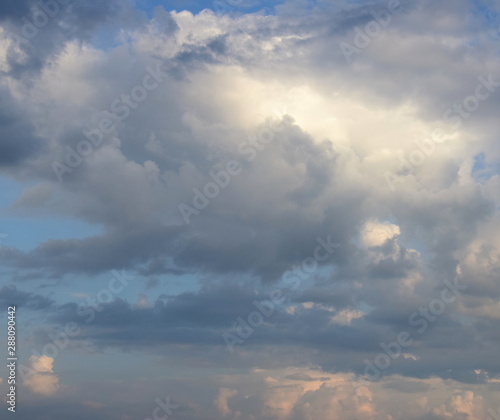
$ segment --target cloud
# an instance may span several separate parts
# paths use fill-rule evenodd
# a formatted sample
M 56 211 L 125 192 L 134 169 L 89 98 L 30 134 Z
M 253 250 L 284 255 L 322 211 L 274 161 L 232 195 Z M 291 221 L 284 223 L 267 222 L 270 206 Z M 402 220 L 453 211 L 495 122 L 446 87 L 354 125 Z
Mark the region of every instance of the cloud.
M 233 397 L 237 395 L 237 391 L 227 388 L 220 388 L 218 394 L 214 404 L 223 416 L 227 416 L 231 415 L 231 411 L 228 405 L 228 400 Z
M 387 2 L 286 2 L 275 7 L 273 13 L 225 14 L 157 9 L 146 12 L 134 10 L 129 2 L 106 1 L 92 3 L 79 1 L 65 7 L 29 42 L 16 43 L 12 34 L 20 34 L 19 19 L 34 17 L 33 1 L 0 6 L 0 172 L 26 187 L 7 211 L 74 219 L 99 227 L 99 234 L 82 238 L 49 236 L 28 251 L 1 246 L 0 262 L 34 288 L 49 277 L 60 286 L 47 286 L 47 297 L 20 289 L 10 281 L 0 289 L 0 303 L 42 312 L 52 327 L 77 321 L 83 332 L 74 342 L 101 355 L 106 350 L 168 358 L 175 366 L 252 371 L 243 386 L 221 377 L 210 384 L 211 396 L 197 395 L 211 407 L 205 411 L 197 401 L 185 405 L 201 418 L 350 418 L 406 418 L 394 397 L 387 412 L 377 404 L 378 395 L 415 397 L 407 418 L 481 418 L 485 386 L 500 375 L 497 361 L 499 305 L 500 244 L 498 240 L 498 81 L 497 26 L 490 21 L 496 16 L 470 0 L 409 3 L 348 63 L 339 45 L 343 42 L 353 43 L 357 33 L 374 19 L 372 11 L 385 9 Z M 86 293 L 98 284 L 99 275 L 115 269 L 135 271 L 143 283 L 159 287 L 144 294 L 141 289 L 105 305 L 91 323 L 78 313 L 78 305 L 56 289 L 77 282 Z M 255 309 L 255 301 L 267 300 L 273 287 L 283 288 L 283 275 L 301 280 L 272 314 L 229 359 L 224 352 L 222 334 Z M 415 341 L 394 361 L 377 384 L 352 386 L 349 377 L 363 374 L 365 359 L 372 359 L 403 330 L 411 333 Z M 445 281 L 456 281 L 468 287 L 419 335 L 409 317 L 439 297 Z M 181 203 L 194 206 L 193 199 L 234 159 L 243 169 L 185 224 L 178 208 Z M 36 358 L 27 386 L 35 392 L 55 396 L 60 386 L 50 358 Z M 341 247 L 312 274 L 301 279 L 296 266 L 313 253 L 318 238 L 328 235 Z M 60 182 L 53 170 L 53 162 L 69 163 L 84 142 L 96 139 L 105 117 L 114 127 Z M 147 96 L 118 111 L 144 81 L 149 69 L 159 69 L 162 80 Z M 468 111 L 480 82 L 489 94 L 474 111 Z M 460 389 L 456 395 L 438 381 L 450 381 Z M 443 139 L 431 140 L 435 129 L 444 129 Z M 434 380 L 439 382 L 440 395 L 433 399 Z M 388 185 L 387 171 L 395 177 L 393 188 Z
M 22 0 L 15 3 L 5 3 L 0 6 L 0 19 L 4 20 L 3 19 L 15 17 L 20 17 L 24 14 L 27 14 L 31 5 L 35 2 L 32 0 Z
M 99 402 L 93 401 L 85 401 L 83 404 L 88 407 L 98 410 L 104 408 L 105 406 L 104 404 Z
M 396 225 L 386 222 L 382 223 L 375 221 L 370 221 L 365 224 L 363 232 L 362 237 L 364 244 L 370 247 L 383 245 L 387 241 L 395 238 L 400 235 L 400 228 Z
M 0 300 L 3 308 L 7 308 L 8 306 L 13 305 L 20 307 L 25 307 L 34 310 L 45 310 L 51 307 L 56 302 L 44 296 L 18 290 L 16 286 L 12 285 L 8 285 L 0 288 Z
M 1 153 L 0 162 L 0 168 L 11 168 L 24 163 L 27 159 L 35 157 L 43 152 L 44 144 L 43 139 L 39 138 L 35 133 L 35 128 L 26 117 L 22 108 L 12 96 L 10 91 L 4 87 L 0 87 L 1 92 L 0 107 L 0 131 L 2 135 L 0 138 L 0 149 Z M 13 142 L 13 137 L 18 140 Z
M 467 392 L 457 393 L 451 397 L 446 404 L 443 404 L 439 407 L 432 410 L 432 413 L 436 419 L 459 419 L 464 420 L 480 418 L 485 418 L 488 416 L 484 409 L 482 396 L 475 396 L 473 391 L 465 391 Z
M 63 1 L 54 1 L 48 8 L 51 12 L 47 13 L 47 1 L 37 2 L 30 0 L 17 1 L 15 6 L 3 6 L 0 10 L 0 21 L 2 21 L 3 41 L 8 43 L 7 51 L 4 64 L 7 68 L 6 75 L 15 79 L 19 79 L 36 75 L 45 68 L 45 64 L 54 54 L 56 55 L 69 39 L 76 39 L 82 41 L 89 40 L 100 26 L 107 22 L 111 16 L 117 17 L 123 9 L 116 0 L 107 0 L 94 5 L 78 1 L 71 2 Z
M 50 357 L 43 355 L 39 357 L 32 355 L 29 360 L 33 369 L 38 372 L 41 373 L 52 373 L 53 371 L 53 365 L 54 359 Z
M 32 355 L 29 360 L 31 368 L 34 372 L 24 377 L 24 385 L 34 393 L 47 397 L 56 395 L 60 388 L 59 381 L 59 377 L 53 373 L 53 365 L 54 359 L 50 357 L 43 355 L 39 357 Z

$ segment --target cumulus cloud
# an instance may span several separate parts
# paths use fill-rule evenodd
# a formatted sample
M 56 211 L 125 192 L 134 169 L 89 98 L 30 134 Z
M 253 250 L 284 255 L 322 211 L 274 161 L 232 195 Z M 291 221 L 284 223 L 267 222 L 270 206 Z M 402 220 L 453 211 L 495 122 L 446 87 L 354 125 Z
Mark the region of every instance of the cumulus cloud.
M 82 322 L 77 303 L 63 298 L 46 279 L 87 289 L 97 286 L 99 276 L 112 270 L 134 270 L 150 288 L 102 305 L 96 319 L 83 325 L 81 337 L 92 351 L 137 351 L 156 358 L 168 353 L 177 366 L 190 367 L 202 362 L 211 369 L 236 368 L 249 370 L 251 378 L 242 385 L 227 377 L 210 384 L 214 391 L 206 414 L 195 401 L 188 407 L 201 418 L 372 419 L 406 418 L 394 397 L 389 411 L 376 402 L 379 395 L 417 394 L 409 418 L 484 418 L 485 387 L 500 376 L 497 360 L 499 305 L 500 244 L 498 238 L 499 163 L 498 132 L 499 81 L 495 16 L 499 3 L 462 0 L 407 2 L 381 31 L 347 61 L 340 43 L 354 44 L 360 31 L 387 7 L 387 2 L 286 2 L 275 7 L 272 13 L 219 14 L 209 11 L 134 10 L 131 3 L 108 0 L 93 4 L 79 1 L 65 7 L 29 42 L 16 43 L 21 17 L 34 18 L 36 2 L 24 1 L 0 6 L 0 174 L 25 186 L 22 192 L 4 212 L 70 218 L 98 227 L 100 232 L 84 237 L 66 235 L 46 238 L 27 250 L 9 244 L 0 247 L 0 261 L 7 271 L 27 281 L 0 287 L 0 302 L 42 312 L 56 326 Z M 274 287 L 285 291 L 283 300 L 228 361 L 221 335 L 257 309 L 255 303 L 266 301 Z M 415 339 L 381 376 L 381 384 L 352 384 L 351 375 L 363 375 L 363 360 L 374 357 L 403 330 Z M 60 386 L 51 358 L 33 356 L 26 384 L 35 394 L 56 395 Z M 457 282 L 466 288 L 434 318 L 418 312 L 439 297 L 446 282 Z M 341 245 L 311 273 L 304 273 L 300 265 L 314 254 L 319 236 Z M 410 320 L 414 312 L 427 323 L 421 335 Z M 228 162 L 237 162 L 242 172 L 233 176 L 226 175 Z M 456 393 L 437 380 L 465 384 Z M 187 222 L 180 210 L 181 203 L 194 209 Z M 431 386 L 439 386 L 439 400 L 428 393 Z M 89 395 L 86 407 L 100 409 Z
M 53 373 L 53 365 L 54 359 L 50 357 L 43 355 L 39 357 L 33 355 L 29 358 L 30 368 L 28 368 L 29 372 L 24 379 L 24 385 L 30 390 L 36 394 L 48 397 L 51 396 L 56 395 L 60 388 L 59 381 L 59 377 Z
M 467 392 L 458 393 L 452 396 L 446 404 L 443 404 L 439 407 L 432 410 L 432 414 L 438 419 L 459 419 L 463 420 L 485 418 L 489 415 L 485 413 L 482 396 L 474 396 L 474 392 L 470 391 L 465 391 Z
M 29 360 L 30 364 L 31 362 L 31 367 L 36 371 L 40 373 L 52 373 L 53 371 L 53 365 L 54 359 L 50 357 L 43 355 L 39 357 L 32 355 Z
M 237 395 L 237 391 L 227 388 L 220 388 L 218 394 L 214 404 L 223 416 L 228 417 L 232 412 L 229 407 L 228 403 L 229 399 Z
M 383 245 L 387 241 L 395 238 L 400 235 L 400 228 L 396 225 L 387 222 L 383 223 L 378 222 L 374 221 L 368 221 L 363 228 L 362 239 L 365 244 L 370 247 Z

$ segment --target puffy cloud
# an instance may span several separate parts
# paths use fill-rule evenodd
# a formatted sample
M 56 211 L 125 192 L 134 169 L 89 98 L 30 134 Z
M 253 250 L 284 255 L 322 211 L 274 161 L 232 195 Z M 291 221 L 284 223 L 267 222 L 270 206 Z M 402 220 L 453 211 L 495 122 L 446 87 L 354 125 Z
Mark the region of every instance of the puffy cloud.
M 223 416 L 227 417 L 227 416 L 231 415 L 231 411 L 228 404 L 229 399 L 237 395 L 237 391 L 232 389 L 226 388 L 220 388 L 218 394 L 214 404 Z
M 54 359 L 50 357 L 43 355 L 39 357 L 32 355 L 29 360 L 30 363 L 32 368 L 36 371 L 40 373 L 52 373 L 53 371 L 53 365 Z
M 353 320 L 356 319 L 363 317 L 364 313 L 362 311 L 349 309 L 345 309 L 340 311 L 339 312 L 331 318 L 332 322 L 340 323 L 341 324 L 350 325 Z
M 39 357 L 32 355 L 29 360 L 31 370 L 28 375 L 25 375 L 24 380 L 24 385 L 29 389 L 36 394 L 42 395 L 47 397 L 56 395 L 60 388 L 59 381 L 59 377 L 53 373 L 53 365 L 54 359 L 50 357 L 43 355 Z
M 438 419 L 458 419 L 463 420 L 484 419 L 489 416 L 485 412 L 482 396 L 475 396 L 473 391 L 466 391 L 453 395 L 446 404 L 443 404 L 439 407 L 432 410 L 432 414 Z
M 382 223 L 375 221 L 370 221 L 365 224 L 362 233 L 362 239 L 364 244 L 370 247 L 379 246 L 383 245 L 386 241 L 391 240 L 395 238 L 400 235 L 400 229 L 398 226 L 388 222 Z
M 40 395 L 48 397 L 56 394 L 60 388 L 59 382 L 59 378 L 55 375 L 47 374 L 33 374 L 28 378 L 24 381 L 25 386 L 33 392 Z
M 331 420 L 356 417 L 369 418 L 375 418 L 376 411 L 371 390 L 366 386 L 349 375 L 337 374 L 324 377 L 322 372 L 304 368 L 289 368 L 281 370 L 255 370 L 248 373 L 247 377 L 225 378 L 226 383 L 233 383 L 234 389 L 224 388 L 219 390 L 216 402 L 221 413 L 225 415 L 231 414 L 237 418 L 274 418 L 282 420 L 311 419 L 320 417 Z M 231 411 L 226 403 L 231 398 Z M 252 406 L 247 405 L 252 401 Z M 239 396 L 242 392 L 245 396 Z
M 267 393 L 230 383 L 214 383 L 209 412 L 197 414 L 238 418 L 405 418 L 393 398 L 390 414 L 377 405 L 377 397 L 386 393 L 418 394 L 409 417 L 480 418 L 482 385 L 498 376 L 499 263 L 498 220 L 498 92 L 492 92 L 471 112 L 474 92 L 498 88 L 497 34 L 484 7 L 467 0 L 425 1 L 417 5 L 410 2 L 348 64 L 339 43 L 353 43 L 358 29 L 374 19 L 371 12 L 387 5 L 358 2 L 284 2 L 271 14 L 218 15 L 208 10 L 201 12 L 153 10 L 151 19 L 120 2 L 78 3 L 65 9 L 29 43 L 14 43 L 15 19 L 32 15 L 32 1 L 0 6 L 0 72 L 0 172 L 27 185 L 10 210 L 29 215 L 47 214 L 78 219 L 101 227 L 100 233 L 90 237 L 46 240 L 27 252 L 6 246 L 0 247 L 0 262 L 30 278 L 74 279 L 77 274 L 93 285 L 93 276 L 115 269 L 130 269 L 147 278 L 188 274 L 201 284 L 195 291 L 147 297 L 136 290 L 133 305 L 124 299 L 109 303 L 82 335 L 96 352 L 105 348 L 139 351 L 157 356 L 167 351 L 180 367 L 201 361 L 211 367 L 257 367 L 268 372 L 251 376 Z M 394 362 L 386 373 L 407 378 L 386 387 L 348 385 L 348 375 L 363 373 L 363 360 L 374 356 L 401 331 L 415 332 L 408 317 L 438 298 L 445 281 L 457 280 L 467 287 Z M 268 299 L 270 288 L 314 253 L 318 237 L 328 236 L 341 246 L 291 293 L 229 360 L 221 353 L 223 332 L 255 309 L 254 301 Z M 46 311 L 55 325 L 80 320 L 73 302 L 58 303 L 10 285 L 0 288 L 0 302 Z M 184 223 L 178 204 L 193 204 L 193 198 L 235 159 L 243 170 Z M 81 149 L 87 136 L 95 141 L 108 117 L 114 127 L 81 163 L 69 169 L 60 184 L 51 166 L 56 161 L 67 165 L 68 151 Z M 53 396 L 59 386 L 50 358 L 36 358 L 27 385 L 35 392 Z M 424 395 L 435 377 L 478 386 L 472 391 L 462 389 L 445 404 L 444 387 L 438 402 Z M 132 101 L 151 68 L 160 80 L 143 100 Z M 118 35 L 102 48 L 99 29 L 112 18 Z M 319 366 L 321 371 L 272 372 L 287 366 Z M 442 128 L 446 136 L 432 140 L 436 128 Z

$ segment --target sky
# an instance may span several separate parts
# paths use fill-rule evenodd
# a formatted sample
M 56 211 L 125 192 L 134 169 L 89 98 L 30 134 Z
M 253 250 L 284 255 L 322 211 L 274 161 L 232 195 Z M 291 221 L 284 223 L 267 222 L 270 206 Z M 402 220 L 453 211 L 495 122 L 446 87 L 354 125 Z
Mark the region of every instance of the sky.
M 2 417 L 18 419 L 175 420 L 500 420 L 500 160 L 498 111 L 500 104 L 500 0 L 291 0 L 277 1 L 255 0 L 20 0 L 0 3 L 0 308 Z M 15 306 L 16 378 L 8 367 L 8 324 Z

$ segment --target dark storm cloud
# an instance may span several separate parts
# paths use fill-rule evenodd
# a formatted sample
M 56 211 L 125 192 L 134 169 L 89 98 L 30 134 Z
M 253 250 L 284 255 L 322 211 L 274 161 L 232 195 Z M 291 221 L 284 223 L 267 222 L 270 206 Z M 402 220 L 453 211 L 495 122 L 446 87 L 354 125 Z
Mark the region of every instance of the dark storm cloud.
M 0 20 L 18 18 L 25 16 L 29 13 L 30 7 L 35 4 L 35 0 L 20 0 L 16 1 L 5 1 L 0 3 Z
M 1 88 L 0 93 L 0 170 L 3 168 L 11 168 L 23 164 L 25 160 L 31 157 L 35 157 L 44 151 L 44 146 L 43 140 L 37 137 L 27 115 L 22 110 L 7 90 Z
M 5 249 L 0 254 L 5 263 L 28 269 L 44 265 L 50 273 L 63 274 L 73 272 L 96 273 L 112 269 L 133 268 L 149 273 L 202 270 L 215 273 L 239 272 L 257 274 L 267 281 L 276 281 L 288 268 L 311 256 L 317 244 L 317 238 L 329 238 L 332 243 L 343 244 L 355 231 L 355 225 L 361 216 L 359 203 L 364 200 L 361 191 L 339 192 L 339 199 L 325 208 L 323 220 L 310 220 L 304 222 L 303 207 L 327 194 L 329 188 L 341 188 L 335 184 L 336 159 L 330 143 L 315 144 L 297 127 L 291 126 L 276 137 L 273 144 L 266 148 L 263 165 L 249 165 L 244 169 L 246 180 L 235 179 L 225 193 L 227 198 L 216 201 L 189 226 L 184 225 L 156 227 L 144 222 L 144 205 L 156 213 L 160 211 L 154 201 L 149 204 L 148 199 L 158 197 L 154 189 L 147 185 L 147 189 L 141 188 L 141 193 L 146 194 L 143 200 L 129 201 L 136 187 L 133 183 L 121 185 L 125 194 L 115 195 L 116 199 L 109 200 L 109 192 L 120 179 L 120 175 L 95 180 L 92 184 L 71 185 L 74 192 L 81 188 L 78 200 L 87 208 L 81 215 L 115 225 L 101 236 L 84 239 L 52 240 L 41 244 L 28 253 Z M 272 159 L 281 159 L 295 179 L 297 168 L 305 168 L 305 173 L 298 182 L 272 186 L 294 209 L 284 216 L 274 209 L 265 217 L 260 217 L 257 210 L 255 216 L 242 218 L 247 202 L 259 189 L 251 183 L 260 184 L 273 177 Z M 348 251 L 339 247 L 326 264 L 338 263 L 348 258 Z M 177 212 L 175 200 L 167 203 Z M 225 218 L 218 214 L 221 210 L 226 213 Z M 84 182 L 83 178 L 71 182 Z M 165 193 L 157 188 L 158 194 Z
M 60 4 L 56 2 L 49 14 L 40 6 L 40 2 L 31 1 L 11 2 L 3 3 L 0 9 L 0 18 L 4 18 L 3 26 L 7 33 L 7 38 L 13 41 L 10 46 L 7 55 L 7 62 L 10 68 L 5 74 L 17 79 L 25 76 L 32 77 L 42 69 L 47 59 L 60 51 L 69 40 L 90 41 L 100 26 L 109 21 L 110 17 L 117 18 L 126 5 L 118 0 L 106 0 L 98 2 L 90 2 L 82 0 L 74 0 Z M 14 50 L 20 48 L 21 55 Z
M 118 268 L 137 268 L 146 267 L 155 261 L 164 262 L 163 271 L 168 271 L 168 260 L 163 260 L 164 256 L 174 254 L 177 247 L 174 241 L 176 235 L 181 229 L 167 227 L 160 229 L 154 228 L 123 232 L 118 232 L 114 235 L 90 237 L 85 239 L 51 240 L 43 243 L 30 252 L 25 253 L 6 247 L 0 248 L 0 258 L 26 269 L 33 269 L 45 264 L 48 275 L 64 275 L 76 269 L 79 272 L 93 274 Z
M 477 346 L 478 337 L 474 329 L 464 329 L 461 324 L 444 314 L 422 334 L 418 334 L 405 315 L 406 325 L 400 330 L 395 329 L 395 320 L 386 318 L 375 323 L 368 317 L 352 321 L 351 325 L 331 324 L 331 317 L 339 311 L 332 312 L 321 307 L 296 309 L 293 315 L 278 308 L 238 349 L 254 351 L 265 348 L 301 348 L 307 354 L 314 354 L 313 361 L 328 371 L 336 372 L 341 371 L 363 373 L 365 357 L 372 360 L 375 355 L 382 352 L 380 344 L 393 342 L 398 332 L 404 330 L 409 332 L 416 342 L 402 351 L 419 357 L 419 362 L 399 356 L 382 375 L 398 374 L 422 379 L 434 376 L 470 383 L 484 383 L 474 370 L 483 369 L 493 374 L 500 373 L 495 365 L 494 343 L 498 341 L 498 337 L 481 337 L 481 346 Z M 217 287 L 212 285 L 197 292 L 184 293 L 176 296 L 161 295 L 151 308 L 136 307 L 122 300 L 103 305 L 87 325 L 86 321 L 90 307 L 82 307 L 77 314 L 77 305 L 69 304 L 58 307 L 51 317 L 52 322 L 63 325 L 71 321 L 76 322 L 83 327 L 84 333 L 80 338 L 91 341 L 96 348 L 112 347 L 123 350 L 132 349 L 157 353 L 167 346 L 196 346 L 190 349 L 195 355 L 215 348 L 225 351 L 224 332 L 233 331 L 233 323 L 240 317 L 244 318 L 256 308 L 254 302 L 266 300 L 268 296 L 251 288 L 225 284 Z M 216 366 L 226 363 L 219 352 L 208 351 L 211 356 L 205 361 Z M 233 363 L 244 363 L 244 354 L 237 351 L 233 357 Z M 485 343 L 492 343 L 492 348 L 481 348 Z M 478 352 L 482 354 L 479 360 L 472 356 Z M 453 357 L 449 357 L 451 351 L 457 354 Z
M 6 56 L 8 70 L 0 71 L 5 75 L 18 79 L 23 78 L 26 73 L 30 79 L 43 68 L 46 60 L 53 54 L 59 52 L 70 39 L 89 40 L 100 25 L 107 21 L 111 16 L 116 17 L 121 7 L 117 1 L 111 0 L 96 2 L 88 2 L 75 0 L 63 5 L 56 4 L 58 10 L 49 17 L 40 6 L 40 2 L 30 1 L 3 2 L 0 6 L 0 18 L 3 28 L 7 32 L 6 39 L 10 39 Z M 35 134 L 29 116 L 22 112 L 20 108 L 13 100 L 7 91 L 2 89 L 0 97 L 0 166 L 15 169 L 22 166 L 28 157 L 40 157 L 47 152 L 47 139 L 43 139 Z M 41 13 L 47 18 L 38 27 L 33 25 L 34 16 Z M 32 80 L 25 80 L 29 85 Z
M 210 64 L 221 63 L 224 58 L 227 49 L 226 42 L 227 35 L 222 35 L 211 40 L 205 45 L 201 46 L 195 45 L 186 48 L 186 50 L 178 53 L 175 60 L 178 65 L 186 68 L 186 75 L 189 70 L 200 68 L 200 64 Z
M 233 317 L 254 310 L 253 300 L 265 298 L 251 289 L 230 286 L 221 288 L 209 287 L 198 292 L 186 293 L 176 296 L 161 295 L 151 308 L 139 308 L 122 300 L 117 300 L 112 303 L 103 305 L 100 311 L 95 310 L 95 320 L 87 312 L 91 307 L 82 306 L 79 310 L 75 304 L 61 305 L 51 318 L 53 322 L 63 325 L 71 321 L 76 322 L 84 328 L 86 338 L 92 340 L 97 347 L 115 346 L 121 348 L 161 348 L 169 344 L 196 344 L 202 346 L 214 346 L 225 345 L 221 335 L 224 329 L 229 328 Z
M 129 24 L 125 43 L 103 55 L 89 47 L 67 55 L 69 62 L 87 66 L 85 75 L 58 68 L 53 77 L 70 78 L 76 100 L 68 107 L 62 98 L 42 90 L 25 101 L 36 110 L 23 115 L 9 93 L 0 99 L 0 165 L 10 173 L 26 165 L 31 156 L 39 158 L 26 178 L 47 178 L 51 160 L 64 155 L 64 146 L 80 141 L 85 111 L 107 109 L 114 97 L 130 90 L 153 60 L 166 63 L 170 78 L 132 113 L 114 136 L 59 185 L 54 184 L 54 206 L 48 207 L 30 190 L 13 207 L 20 210 L 26 202 L 33 208 L 61 214 L 101 226 L 103 234 L 83 239 L 46 240 L 28 252 L 6 247 L 0 248 L 0 262 L 19 271 L 19 276 L 32 282 L 34 274 L 69 279 L 71 274 L 93 275 L 114 269 L 130 269 L 146 276 L 147 284 L 159 287 L 160 282 L 148 276 L 189 273 L 203 280 L 201 290 L 170 296 L 167 287 L 151 306 L 119 300 L 103 305 L 90 322 L 74 302 L 56 305 L 49 299 L 8 286 L 0 290 L 1 302 L 12 300 L 33 309 L 50 311 L 52 324 L 61 326 L 72 320 L 82 326 L 82 335 L 75 340 L 89 340 L 93 348 L 169 357 L 179 365 L 247 369 L 315 365 L 327 372 L 365 373 L 364 359 L 373 360 L 402 331 L 410 331 L 414 340 L 380 375 L 424 379 L 437 377 L 474 385 L 498 376 L 498 317 L 491 308 L 500 292 L 495 247 L 482 246 L 475 255 L 480 263 L 463 264 L 463 256 L 495 212 L 494 186 L 479 185 L 469 179 L 469 160 L 482 149 L 495 154 L 499 97 L 494 95 L 467 121 L 455 140 L 438 145 L 422 167 L 395 192 L 390 193 L 379 177 L 411 139 L 440 118 L 446 109 L 472 93 L 480 74 L 486 75 L 495 69 L 494 47 L 478 20 L 463 13 L 471 3 L 460 1 L 426 2 L 400 15 L 348 66 L 338 46 L 340 41 L 352 42 L 354 28 L 372 21 L 371 5 L 351 6 L 345 12 L 314 10 L 305 22 L 303 10 L 264 17 L 246 16 L 246 26 L 227 17 L 176 15 L 157 9 L 151 24 L 134 15 L 121 15 L 124 2 L 77 2 L 63 10 L 27 44 L 19 44 L 27 56 L 23 62 L 12 48 L 7 54 L 8 74 L 28 89 L 68 40 L 104 42 L 99 33 L 104 24 L 108 34 Z M 341 245 L 309 280 L 310 286 L 286 297 L 284 306 L 278 309 L 229 357 L 222 335 L 255 309 L 254 301 L 269 298 L 264 290 L 314 251 L 317 238 L 328 236 Z M 297 114 L 280 118 L 285 127 L 249 162 L 235 148 L 265 127 L 248 116 L 261 105 L 251 98 L 261 88 L 264 102 L 295 105 Z M 193 190 L 210 182 L 209 172 L 231 159 L 240 160 L 244 171 L 186 226 L 180 218 L 177 205 L 192 200 Z M 411 314 L 438 297 L 444 281 L 456 278 L 461 265 L 461 283 L 469 286 L 460 301 L 450 305 L 421 335 L 408 321 Z M 375 246 L 362 238 L 366 220 L 390 221 L 401 231 Z M 46 117 L 35 109 L 50 109 L 58 101 L 64 102 L 53 110 L 60 132 L 53 138 L 39 141 L 32 122 Z M 392 380 L 383 389 L 410 394 L 429 392 L 429 386 L 418 381 Z M 13 30 L 25 3 L 21 1 L 18 12 L 1 6 L 7 30 Z M 385 126 L 362 129 L 379 112 Z M 297 373 L 286 377 L 297 382 L 317 380 L 314 376 Z M 287 95 L 273 92 L 272 85 L 282 83 Z M 353 102 L 352 115 L 342 116 L 342 108 Z M 383 131 L 401 120 L 406 127 Z M 42 413 L 55 413 L 54 408 L 41 407 Z M 330 118 L 333 129 L 321 130 Z M 342 127 L 342 117 L 355 123 Z M 230 284 L 220 279 L 239 278 Z
M 23 307 L 34 310 L 47 310 L 56 302 L 46 297 L 29 292 L 19 291 L 15 285 L 8 285 L 10 286 L 5 286 L 0 289 L 0 301 L 2 310 L 6 310 L 7 307 L 14 305 L 19 307 Z

